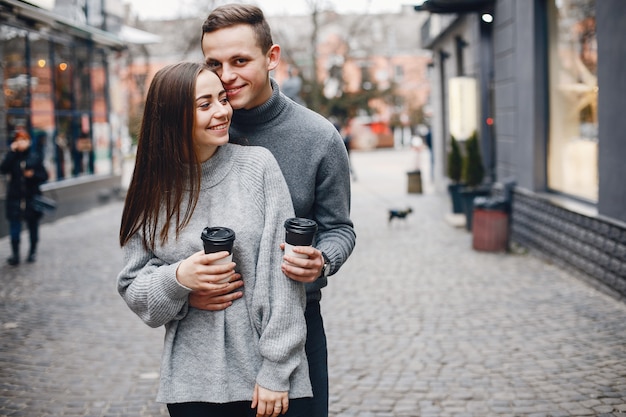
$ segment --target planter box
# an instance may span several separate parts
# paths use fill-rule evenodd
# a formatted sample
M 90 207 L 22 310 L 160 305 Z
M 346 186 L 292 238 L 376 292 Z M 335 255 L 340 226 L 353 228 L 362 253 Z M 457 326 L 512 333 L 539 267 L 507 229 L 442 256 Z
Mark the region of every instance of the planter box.
M 407 172 L 408 180 L 408 193 L 414 193 L 421 194 L 422 190 L 421 171 L 417 170 L 415 171 Z
M 475 197 L 485 197 L 490 195 L 490 189 L 483 187 L 473 188 L 463 187 L 460 193 L 463 204 L 463 211 L 466 217 L 466 230 L 471 232 L 472 228 L 473 218 L 474 202 Z
M 500 210 L 484 209 L 476 207 L 473 211 L 472 243 L 473 249 L 478 251 L 495 252 L 503 252 L 507 251 L 508 241 L 508 236 L 509 216 L 507 212 Z
M 459 214 L 464 213 L 463 207 L 463 203 L 461 195 L 461 191 L 464 186 L 463 184 L 456 183 L 454 184 L 448 184 L 448 191 L 451 199 L 452 207 L 452 212 L 455 214 Z

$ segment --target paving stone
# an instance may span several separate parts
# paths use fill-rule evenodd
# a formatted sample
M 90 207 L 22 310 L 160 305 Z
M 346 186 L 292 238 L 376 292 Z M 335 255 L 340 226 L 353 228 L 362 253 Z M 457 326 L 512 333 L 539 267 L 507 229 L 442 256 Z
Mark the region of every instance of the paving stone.
M 489 417 L 611 415 L 626 414 L 626 304 L 591 288 L 587 283 L 552 264 L 521 251 L 494 254 L 474 251 L 471 247 L 472 234 L 445 221 L 451 207 L 447 194 L 424 182 L 424 194 L 407 194 L 406 177 L 414 158 L 411 150 L 354 151 L 351 159 L 359 181 L 352 182 L 352 214 L 357 233 L 357 245 L 349 261 L 330 279 L 321 302 L 329 345 L 330 417 Z M 117 238 L 122 202 L 113 201 L 97 209 L 42 225 L 40 251 L 37 262 L 13 268 L 0 263 L 0 416 L 53 417 L 162 417 L 168 415 L 166 407 L 155 402 L 162 343 L 163 329 L 149 329 L 128 309 L 115 290 L 115 277 L 123 264 Z M 405 220 L 388 223 L 387 209 L 412 206 L 413 211 Z M 0 260 L 8 258 L 9 242 L 0 238 Z

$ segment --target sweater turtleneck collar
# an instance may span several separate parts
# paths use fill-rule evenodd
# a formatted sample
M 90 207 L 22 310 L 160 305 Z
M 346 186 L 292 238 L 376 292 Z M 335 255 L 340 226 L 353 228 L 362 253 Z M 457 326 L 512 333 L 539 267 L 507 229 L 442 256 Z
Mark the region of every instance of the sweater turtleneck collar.
M 277 117 L 284 109 L 287 103 L 282 97 L 277 82 L 271 78 L 270 80 L 272 88 L 272 95 L 266 102 L 258 106 L 248 110 L 244 109 L 235 110 L 233 116 L 233 123 L 243 125 L 266 123 Z
M 225 144 L 218 148 L 211 158 L 201 164 L 202 178 L 201 189 L 206 189 L 214 186 L 221 182 L 228 174 L 232 168 L 234 161 L 234 146 L 230 144 Z

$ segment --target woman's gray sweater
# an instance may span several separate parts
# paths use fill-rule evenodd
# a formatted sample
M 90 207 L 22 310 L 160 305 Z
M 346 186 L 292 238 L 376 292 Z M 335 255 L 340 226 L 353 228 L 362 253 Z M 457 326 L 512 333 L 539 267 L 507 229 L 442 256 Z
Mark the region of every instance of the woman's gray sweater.
M 123 248 L 125 265 L 118 277 L 118 291 L 131 309 L 150 327 L 166 326 L 162 360 L 160 386 L 156 401 L 168 403 L 199 401 L 219 403 L 251 400 L 255 383 L 270 390 L 288 391 L 291 398 L 312 396 L 304 347 L 306 336 L 304 286 L 286 277 L 281 271 L 282 253 L 278 244 L 284 241 L 284 220 L 294 214 L 287 186 L 275 159 L 266 149 L 228 144 L 219 148 L 215 155 L 202 165 L 202 182 L 199 200 L 190 222 L 176 240 L 173 228 L 169 232 L 170 240 L 164 245 L 158 244 L 153 252 L 144 249 L 140 236 L 136 235 Z M 203 311 L 188 306 L 188 295 L 191 291 L 176 281 L 176 270 L 182 260 L 203 248 L 200 236 L 205 226 L 227 226 L 237 233 L 233 251 L 233 259 L 245 282 L 243 298 L 235 301 L 232 306 L 222 311 Z

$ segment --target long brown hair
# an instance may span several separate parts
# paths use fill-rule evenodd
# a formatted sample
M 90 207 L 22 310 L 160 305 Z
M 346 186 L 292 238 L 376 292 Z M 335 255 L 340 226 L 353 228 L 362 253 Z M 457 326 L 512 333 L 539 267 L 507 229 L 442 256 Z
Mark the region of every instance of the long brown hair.
M 166 66 L 159 70 L 153 78 L 147 96 L 138 142 L 135 167 L 126 198 L 122 217 L 119 237 L 120 245 L 124 246 L 136 233 L 141 232 L 144 246 L 148 249 L 154 249 L 158 237 L 161 244 L 167 242 L 169 229 L 173 221 L 176 227 L 176 238 L 189 221 L 197 202 L 200 186 L 201 167 L 197 160 L 193 144 L 192 134 L 195 118 L 195 95 L 196 81 L 200 72 L 207 69 L 204 64 L 185 62 Z M 185 212 L 181 214 L 181 206 L 186 193 L 188 203 Z M 163 220 L 162 227 L 158 230 L 159 220 Z
M 267 53 L 273 44 L 271 32 L 269 25 L 261 9 L 256 6 L 248 4 L 226 4 L 215 8 L 204 21 L 202 27 L 202 33 L 201 42 L 205 33 L 209 33 L 221 29 L 239 24 L 246 24 L 251 26 L 256 36 L 258 45 L 264 54 Z

